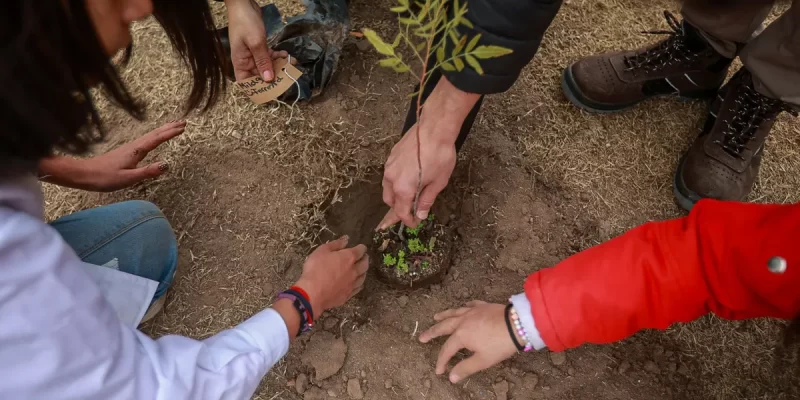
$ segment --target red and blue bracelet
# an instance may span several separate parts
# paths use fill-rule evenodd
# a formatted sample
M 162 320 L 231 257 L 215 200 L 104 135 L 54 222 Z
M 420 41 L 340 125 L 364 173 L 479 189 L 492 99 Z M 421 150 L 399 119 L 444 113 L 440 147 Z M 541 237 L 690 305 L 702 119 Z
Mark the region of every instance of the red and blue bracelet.
M 314 315 L 308 294 L 301 287 L 293 286 L 288 289 L 280 293 L 275 297 L 278 299 L 286 299 L 291 300 L 294 307 L 298 312 L 300 316 L 300 324 L 297 336 L 298 336 L 311 331 L 313 327 Z

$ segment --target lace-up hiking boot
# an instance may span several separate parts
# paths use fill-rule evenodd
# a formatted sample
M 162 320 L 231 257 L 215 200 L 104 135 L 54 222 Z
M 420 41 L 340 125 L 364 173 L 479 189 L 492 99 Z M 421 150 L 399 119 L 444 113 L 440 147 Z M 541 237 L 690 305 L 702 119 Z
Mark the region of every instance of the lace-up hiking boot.
M 632 51 L 614 52 L 581 59 L 565 69 L 562 76 L 562 88 L 567 98 L 575 105 L 590 112 L 607 113 L 619 111 L 629 108 L 646 99 L 659 96 L 676 96 L 689 99 L 710 99 L 714 97 L 725 79 L 731 60 L 722 56 L 713 49 L 694 27 L 685 22 L 681 23 L 672 13 L 664 13 L 671 30 L 665 31 L 650 31 L 644 33 L 669 35 L 666 39 L 647 47 Z
M 754 89 L 751 74 L 743 67 L 720 91 L 719 96 L 713 101 L 703 130 L 690 148 L 683 156 L 675 174 L 674 183 L 674 194 L 679 205 L 689 211 L 700 198 L 710 198 L 722 200 L 743 201 L 751 190 L 760 167 L 764 144 L 778 115 L 785 111 L 796 116 L 797 114 L 787 103 L 767 97 Z

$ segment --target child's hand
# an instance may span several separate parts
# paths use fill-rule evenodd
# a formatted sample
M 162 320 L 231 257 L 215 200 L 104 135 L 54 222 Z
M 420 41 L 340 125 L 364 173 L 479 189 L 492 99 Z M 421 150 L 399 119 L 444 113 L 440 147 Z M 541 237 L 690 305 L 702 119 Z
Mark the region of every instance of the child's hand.
M 465 307 L 448 310 L 437 314 L 433 317 L 438 323 L 420 335 L 419 340 L 423 343 L 427 343 L 433 339 L 442 336 L 449 336 L 439 353 L 436 365 L 436 375 L 444 374 L 451 358 L 459 351 L 465 348 L 473 353 L 472 356 L 458 363 L 450 372 L 449 379 L 452 383 L 456 383 L 479 371 L 489 368 L 511 357 L 518 351 L 509 334 L 505 321 L 505 306 L 500 304 L 492 304 L 479 301 L 470 301 Z

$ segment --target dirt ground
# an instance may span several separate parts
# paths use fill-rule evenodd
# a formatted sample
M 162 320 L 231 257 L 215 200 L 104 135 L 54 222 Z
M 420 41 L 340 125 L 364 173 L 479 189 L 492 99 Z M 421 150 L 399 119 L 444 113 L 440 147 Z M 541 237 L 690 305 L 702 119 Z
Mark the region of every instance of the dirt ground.
M 440 343 L 419 345 L 414 336 L 432 324 L 433 313 L 473 299 L 501 302 L 520 290 L 525 276 L 646 221 L 683 215 L 673 201 L 671 181 L 674 166 L 702 125 L 704 105 L 654 100 L 622 114 L 600 116 L 583 113 L 564 100 L 558 84 L 562 67 L 583 55 L 635 46 L 657 39 L 640 31 L 665 28 L 662 9 L 679 10 L 672 1 L 598 0 L 567 0 L 536 57 L 510 92 L 489 97 L 458 163 L 440 215 L 457 223 L 456 250 L 448 277 L 440 285 L 413 291 L 394 291 L 370 277 L 365 291 L 345 306 L 322 317 L 319 331 L 296 342 L 287 357 L 267 375 L 256 399 L 314 399 L 363 397 L 367 399 L 784 399 L 800 397 L 798 373 L 781 343 L 782 323 L 765 320 L 726 322 L 712 316 L 662 332 L 644 332 L 620 343 L 602 346 L 589 345 L 560 354 L 541 352 L 518 356 L 455 386 L 432 373 Z M 181 334 L 200 339 L 232 326 L 270 304 L 272 296 L 298 278 L 304 256 L 322 238 L 346 232 L 366 242 L 382 211 L 378 184 L 371 183 L 400 132 L 412 82 L 376 66 L 377 55 L 354 39 L 347 43 L 335 82 L 321 97 L 290 112 L 286 105 L 255 106 L 232 89 L 218 107 L 204 115 L 190 114 L 186 133 L 161 148 L 154 157 L 170 162 L 171 171 L 162 178 L 122 192 L 101 195 L 46 186 L 48 216 L 52 219 L 70 212 L 125 199 L 147 199 L 159 205 L 171 221 L 180 240 L 180 265 L 164 313 L 143 328 L 150 335 Z M 137 123 L 104 101 L 100 104 L 111 135 L 101 150 L 132 139 L 179 115 L 187 88 L 186 73 L 168 47 L 164 34 L 152 20 L 135 26 L 135 56 L 124 74 L 132 90 L 149 104 L 149 121 Z M 751 200 L 761 202 L 794 202 L 800 200 L 800 134 L 797 123 L 783 116 L 769 141 L 761 175 Z M 368 27 L 387 33 L 395 26 L 386 1 L 352 0 L 353 29 Z M 226 24 L 223 5 L 213 4 L 220 25 Z

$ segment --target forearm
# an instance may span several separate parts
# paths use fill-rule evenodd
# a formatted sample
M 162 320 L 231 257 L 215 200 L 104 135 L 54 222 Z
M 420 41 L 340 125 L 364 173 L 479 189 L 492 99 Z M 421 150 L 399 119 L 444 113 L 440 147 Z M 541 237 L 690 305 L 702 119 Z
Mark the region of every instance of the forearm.
M 763 205 L 732 203 L 705 200 L 698 203 L 688 217 L 640 226 L 617 238 L 577 254 L 556 265 L 531 275 L 524 286 L 536 326 L 546 346 L 557 351 L 587 343 L 607 343 L 623 339 L 642 329 L 651 328 L 663 329 L 675 322 L 687 322 L 711 312 L 729 319 L 764 317 L 792 318 L 800 312 L 800 268 L 777 274 L 767 268 L 769 260 L 776 255 L 784 256 L 789 266 L 800 262 L 800 251 L 796 250 L 796 239 L 800 233 L 800 205 Z
M 38 173 L 39 179 L 45 182 L 67 187 L 86 190 L 93 190 L 90 185 L 88 179 L 92 173 L 86 167 L 84 160 L 69 157 L 57 156 L 53 156 L 44 159 L 39 162 Z
M 422 125 L 431 128 L 423 130 L 435 136 L 435 140 L 449 144 L 455 143 L 462 125 L 470 112 L 480 98 L 480 95 L 463 91 L 459 89 L 443 77 L 439 81 L 423 105 L 421 116 Z M 409 130 L 409 134 L 414 134 L 414 130 Z

